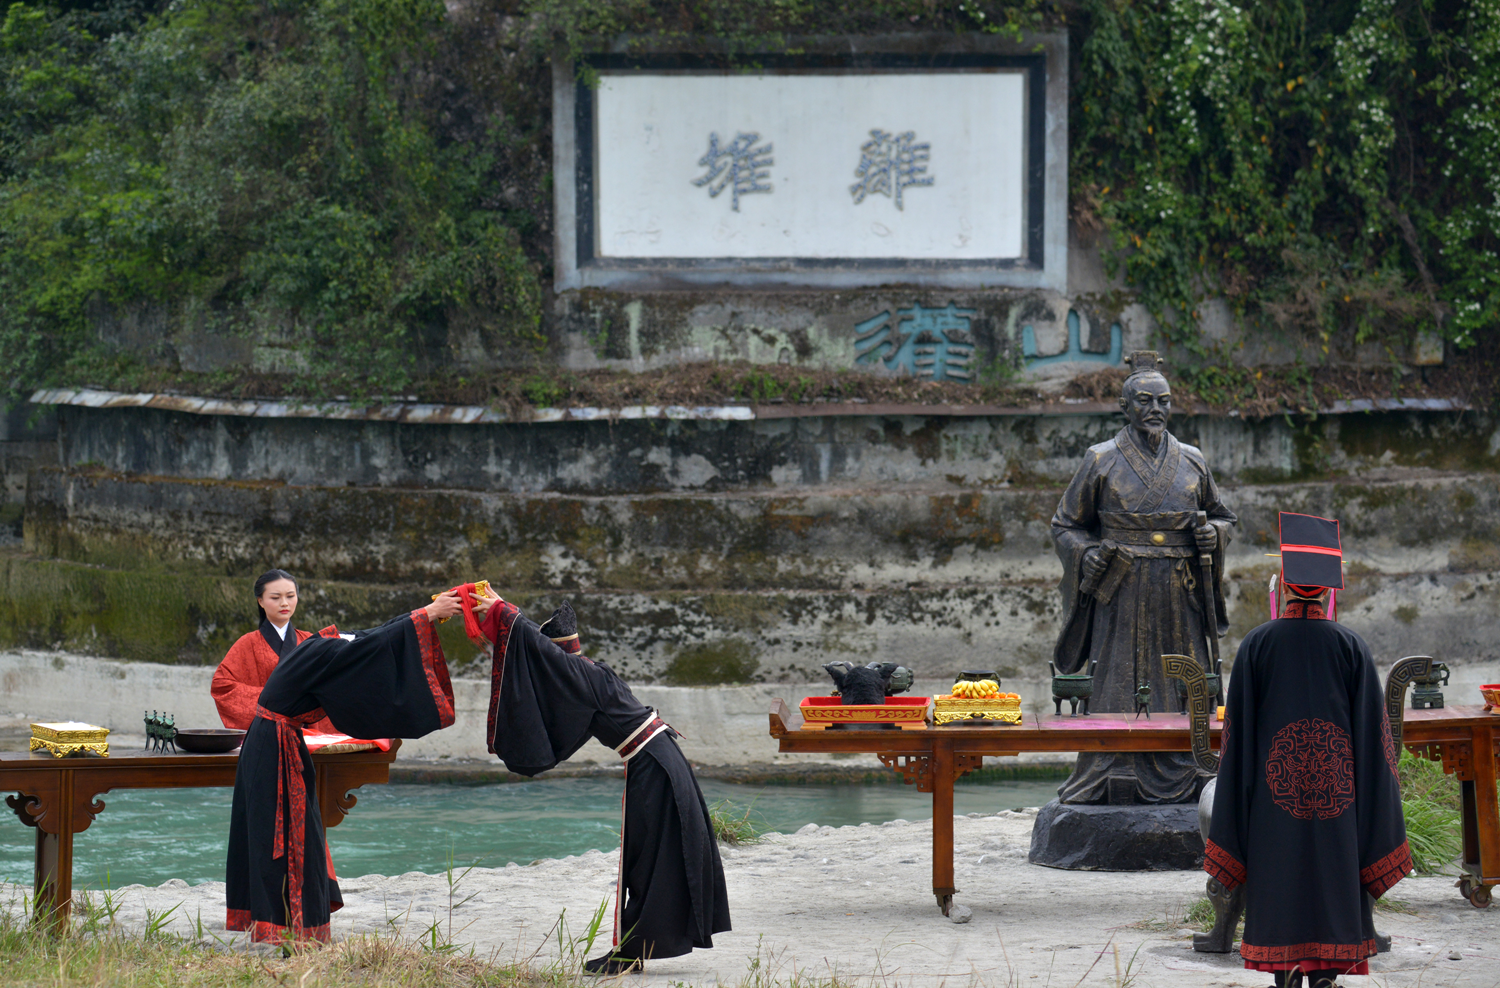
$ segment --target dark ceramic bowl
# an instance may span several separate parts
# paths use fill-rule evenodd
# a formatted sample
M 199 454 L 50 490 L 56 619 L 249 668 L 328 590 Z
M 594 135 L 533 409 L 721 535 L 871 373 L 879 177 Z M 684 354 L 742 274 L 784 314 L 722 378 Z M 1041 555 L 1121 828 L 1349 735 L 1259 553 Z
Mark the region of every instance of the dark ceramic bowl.
M 242 730 L 226 729 L 180 729 L 176 732 L 175 743 L 183 751 L 195 753 L 226 753 L 239 747 L 243 741 L 246 732 Z
M 999 683 L 999 678 L 997 673 L 993 671 L 971 670 L 961 671 L 956 681 L 979 681 L 988 679 Z

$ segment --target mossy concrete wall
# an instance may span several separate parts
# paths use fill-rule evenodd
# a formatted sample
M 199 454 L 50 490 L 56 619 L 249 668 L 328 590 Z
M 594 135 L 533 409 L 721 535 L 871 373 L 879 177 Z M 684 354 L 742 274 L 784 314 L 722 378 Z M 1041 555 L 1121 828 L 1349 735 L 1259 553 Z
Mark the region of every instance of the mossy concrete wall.
M 14 547 L 0 548 L 0 646 L 54 649 L 156 663 L 197 665 L 217 662 L 236 639 L 254 628 L 257 620 L 246 580 L 162 567 L 128 568 L 99 566 L 38 557 Z M 421 588 L 309 580 L 304 586 L 296 625 L 311 630 L 335 624 L 347 629 L 372 627 L 403 611 L 427 604 L 429 597 Z M 438 629 L 449 654 L 463 662 L 472 651 L 458 624 L 451 622 Z
M 20 403 L 0 411 L 0 546 L 21 539 L 27 476 L 35 466 L 56 464 L 58 452 L 56 418 L 52 412 L 27 403 Z
M 458 581 L 485 576 L 538 618 L 565 596 L 576 602 L 588 647 L 635 681 L 683 685 L 818 680 L 829 658 L 895 658 L 944 673 L 983 655 L 1012 682 L 1042 682 L 1061 616 L 1048 520 L 1083 451 L 1119 428 L 1111 416 L 814 416 L 769 421 L 436 426 L 199 416 L 136 408 L 62 412 L 61 466 L 30 471 L 24 548 L 1 558 L 0 644 L 63 648 L 158 662 L 209 663 L 253 623 L 248 586 L 258 572 L 278 564 L 304 578 L 304 625 L 369 626 Z M 1231 654 L 1239 636 L 1264 619 L 1279 509 L 1341 518 L 1351 577 L 1343 612 L 1383 659 L 1432 653 L 1482 679 L 1500 658 L 1500 436 L 1492 419 L 1477 415 L 1386 413 L 1256 422 L 1191 415 L 1175 424 L 1179 436 L 1202 445 L 1241 521 L 1230 555 Z M 456 665 L 473 660 L 473 649 L 452 626 L 443 631 Z
M 922 487 L 721 494 L 678 493 L 606 496 L 495 494 L 468 491 L 301 486 L 38 469 L 31 474 L 26 547 L 35 555 L 109 567 L 218 575 L 257 573 L 277 564 L 310 579 L 402 584 L 440 584 L 456 571 L 502 575 L 506 586 L 558 592 L 852 590 L 1056 581 L 1060 573 L 1049 530 L 1060 489 Z M 1276 549 L 1277 511 L 1290 510 L 1341 518 L 1350 568 L 1362 573 L 1465 572 L 1500 568 L 1500 474 L 1413 474 L 1406 476 L 1276 484 L 1221 484 L 1222 496 L 1241 519 L 1229 557 L 1235 570 L 1256 569 Z
M 519 493 L 546 492 L 606 495 L 672 491 L 720 492 L 908 484 L 974 488 L 1066 484 L 1086 449 L 1119 431 L 1120 417 L 1100 414 L 963 416 L 916 412 L 899 415 L 808 414 L 746 421 L 651 420 L 459 425 L 191 414 L 148 408 L 58 406 L 60 462 L 67 467 L 94 465 L 113 472 L 173 477 L 343 487 L 444 488 Z M 1500 420 L 1472 412 L 1383 412 L 1260 419 L 1188 415 L 1175 417 L 1172 431 L 1183 440 L 1201 447 L 1220 480 L 1265 482 L 1338 475 L 1365 475 L 1395 467 L 1453 471 L 1500 471 Z

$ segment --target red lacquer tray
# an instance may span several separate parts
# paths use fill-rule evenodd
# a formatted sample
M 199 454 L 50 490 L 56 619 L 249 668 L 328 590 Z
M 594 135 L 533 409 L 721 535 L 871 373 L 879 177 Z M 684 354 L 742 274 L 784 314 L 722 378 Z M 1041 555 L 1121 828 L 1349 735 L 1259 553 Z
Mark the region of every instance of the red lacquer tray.
M 809 697 L 802 700 L 800 706 L 805 729 L 823 729 L 833 724 L 894 724 L 904 729 L 925 729 L 929 697 L 888 697 L 884 705 L 843 705 L 840 697 Z

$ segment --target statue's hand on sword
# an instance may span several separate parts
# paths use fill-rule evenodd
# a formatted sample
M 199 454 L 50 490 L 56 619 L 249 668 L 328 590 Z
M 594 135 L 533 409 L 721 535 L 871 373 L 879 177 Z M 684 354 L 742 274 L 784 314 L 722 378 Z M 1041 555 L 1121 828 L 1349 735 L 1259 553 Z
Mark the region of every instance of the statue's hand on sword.
M 1197 547 L 1201 553 L 1207 554 L 1216 551 L 1219 547 L 1219 533 L 1215 526 L 1206 523 L 1196 526 L 1193 531 Z

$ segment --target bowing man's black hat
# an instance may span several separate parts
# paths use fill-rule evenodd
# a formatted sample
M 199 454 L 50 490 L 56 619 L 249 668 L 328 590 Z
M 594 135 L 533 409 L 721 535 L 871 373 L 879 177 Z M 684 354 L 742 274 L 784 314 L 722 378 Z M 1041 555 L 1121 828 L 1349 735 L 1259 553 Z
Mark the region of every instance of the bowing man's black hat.
M 1315 592 L 1325 588 L 1342 589 L 1344 585 L 1339 521 L 1310 515 L 1282 512 L 1279 517 L 1282 581 L 1289 589 L 1312 588 Z
M 539 628 L 540 632 L 571 654 L 581 653 L 581 644 L 578 632 L 576 615 L 569 601 L 565 600 Z

